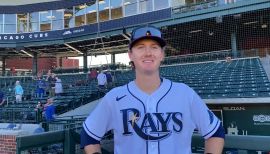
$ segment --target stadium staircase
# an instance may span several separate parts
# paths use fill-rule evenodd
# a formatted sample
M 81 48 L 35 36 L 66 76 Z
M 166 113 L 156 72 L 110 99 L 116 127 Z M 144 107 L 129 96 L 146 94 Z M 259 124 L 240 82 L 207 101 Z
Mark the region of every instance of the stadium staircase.
M 265 70 L 259 58 L 257 57 L 253 57 L 251 58 L 243 58 L 235 59 L 229 62 L 222 60 L 181 64 L 163 65 L 160 70 L 160 74 L 164 77 L 169 79 L 173 81 L 185 83 L 194 89 L 202 98 L 206 99 L 229 98 L 249 98 L 266 97 L 270 97 L 270 82 L 268 78 Z M 127 72 L 116 73 L 117 85 L 121 85 L 125 84 L 134 79 L 134 71 L 125 71 Z
M 270 80 L 270 55 L 266 55 L 268 56 L 261 58 L 262 65 L 264 69 L 265 70 L 269 80 Z
M 36 81 L 31 78 L 33 77 L 2 77 L 0 81 L 1 81 L 1 89 L 5 94 L 7 102 L 4 106 L 0 108 L 0 112 L 1 116 L 0 122 L 12 122 L 35 123 L 42 120 L 40 116 L 38 116 L 42 113 L 38 113 L 34 110 L 36 106 L 39 101 L 45 104 L 48 97 L 48 95 L 42 98 L 36 98 L 35 95 L 36 85 Z M 93 101 L 103 96 L 105 94 L 99 92 L 96 86 L 97 85 L 96 81 L 89 82 L 87 79 L 87 74 L 83 74 L 79 73 L 80 74 L 67 74 L 57 75 L 62 81 L 64 89 L 64 93 L 60 96 L 54 96 L 54 104 L 56 107 L 56 114 L 61 114 L 79 107 L 83 105 Z M 14 85 L 17 80 L 21 81 L 21 84 L 24 90 L 24 97 L 22 103 L 15 103 L 14 89 Z

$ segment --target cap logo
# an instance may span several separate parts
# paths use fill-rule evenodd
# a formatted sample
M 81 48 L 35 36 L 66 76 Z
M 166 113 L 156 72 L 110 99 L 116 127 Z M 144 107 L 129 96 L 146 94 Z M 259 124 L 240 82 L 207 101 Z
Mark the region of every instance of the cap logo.
M 146 34 L 146 36 L 151 36 L 151 32 L 149 31 L 147 31 Z
M 166 43 L 165 41 L 162 37 L 161 31 L 158 28 L 150 26 L 146 26 L 148 27 L 141 27 L 134 29 L 133 30 L 131 36 L 129 45 L 129 49 L 131 49 L 135 42 L 136 42 L 141 39 L 147 38 L 152 39 L 156 41 L 158 41 L 158 42 L 162 48 L 163 47 L 167 44 Z

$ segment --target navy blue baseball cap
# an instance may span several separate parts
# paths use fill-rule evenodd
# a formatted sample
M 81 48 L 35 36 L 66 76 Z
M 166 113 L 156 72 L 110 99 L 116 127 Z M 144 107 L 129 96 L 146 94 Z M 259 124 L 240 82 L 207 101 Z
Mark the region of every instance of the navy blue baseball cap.
M 135 29 L 132 31 L 129 45 L 129 49 L 131 49 L 134 45 L 134 44 L 140 40 L 145 39 L 151 39 L 157 41 L 160 45 L 162 47 L 166 46 L 166 42 L 165 41 L 162 37 L 162 35 L 161 31 L 157 28 L 153 26 L 142 26 L 144 27 L 139 27 Z

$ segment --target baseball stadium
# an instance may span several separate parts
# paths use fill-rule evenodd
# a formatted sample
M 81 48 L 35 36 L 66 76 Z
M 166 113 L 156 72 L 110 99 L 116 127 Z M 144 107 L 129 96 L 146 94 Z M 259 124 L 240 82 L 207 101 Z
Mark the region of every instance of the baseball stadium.
M 204 101 L 208 107 L 221 121 L 226 133 L 223 154 L 270 154 L 270 148 L 270 0 L 264 0 L 22 0 L 1 0 L 0 5 L 0 75 L 0 138 L 0 154 L 79 154 L 84 153 L 80 146 L 80 135 L 82 124 L 105 94 L 113 88 L 127 84 L 136 77 L 131 63 L 127 63 L 129 46 L 132 29 L 142 25 L 151 25 L 160 29 L 164 39 L 167 43 L 165 50 L 165 57 L 160 67 L 160 75 L 172 81 L 184 83 L 191 87 Z M 113 131 L 108 131 L 101 141 L 102 154 L 113 154 Z M 204 153 L 204 139 L 195 132 L 192 138 L 192 153 Z M 96 76 L 99 71 L 105 72 L 108 84 L 105 88 L 99 88 Z M 55 115 L 50 117 L 43 107 L 54 106 Z M 93 64 L 94 59 L 102 56 L 105 62 Z

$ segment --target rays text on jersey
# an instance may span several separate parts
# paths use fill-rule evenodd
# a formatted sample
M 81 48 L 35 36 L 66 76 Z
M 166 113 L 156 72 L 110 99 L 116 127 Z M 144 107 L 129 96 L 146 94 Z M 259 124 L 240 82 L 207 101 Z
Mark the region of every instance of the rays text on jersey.
M 146 140 L 160 140 L 165 138 L 169 136 L 172 132 L 176 132 L 177 133 L 181 132 L 183 126 L 182 121 L 182 113 L 178 112 L 156 113 L 147 113 L 143 115 L 141 123 L 139 123 L 139 119 L 141 118 L 141 114 L 140 111 L 134 108 L 131 108 L 122 110 L 121 109 L 123 121 L 123 126 L 124 130 L 123 135 L 133 135 L 131 129 L 133 129 L 136 134 L 142 138 Z M 136 118 L 134 118 L 134 115 L 136 115 Z M 173 127 L 168 127 L 171 126 Z

